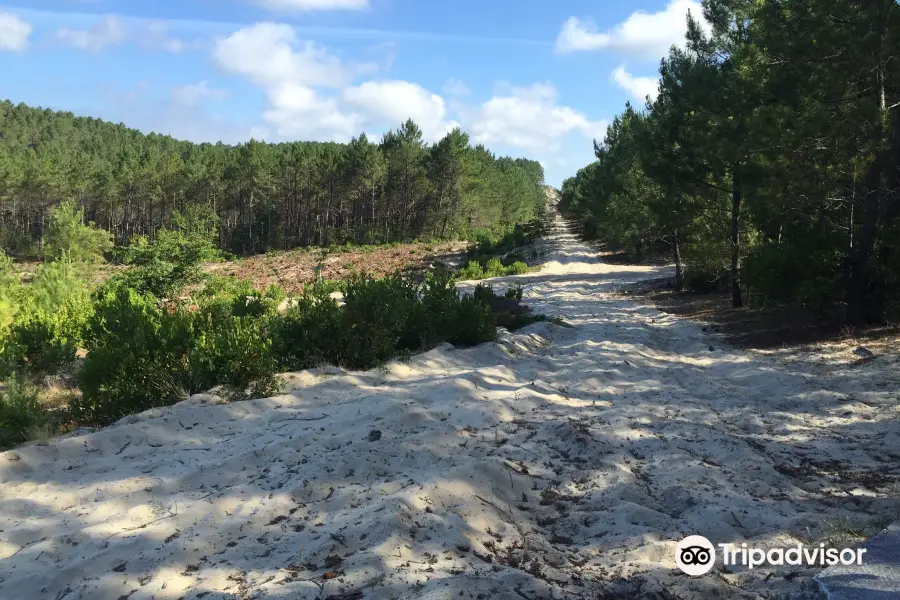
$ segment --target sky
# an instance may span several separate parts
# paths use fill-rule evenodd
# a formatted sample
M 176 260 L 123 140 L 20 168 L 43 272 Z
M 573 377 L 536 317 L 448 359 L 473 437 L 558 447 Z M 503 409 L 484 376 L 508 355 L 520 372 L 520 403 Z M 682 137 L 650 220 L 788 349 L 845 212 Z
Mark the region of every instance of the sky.
M 272 142 L 302 140 L 346 142 L 364 132 L 373 140 L 412 117 L 422 129 L 427 142 L 434 142 L 457 125 L 497 154 L 537 159 L 544 165 L 547 183 L 556 186 L 593 160 L 593 139 L 602 139 L 609 121 L 630 101 L 639 106 L 656 93 L 658 64 L 672 44 L 683 44 L 687 12 L 701 16 L 698 0 L 562 0 L 0 0 L 0 98 L 122 123 L 145 132 L 153 131 L 197 142 L 241 143 L 253 138 Z

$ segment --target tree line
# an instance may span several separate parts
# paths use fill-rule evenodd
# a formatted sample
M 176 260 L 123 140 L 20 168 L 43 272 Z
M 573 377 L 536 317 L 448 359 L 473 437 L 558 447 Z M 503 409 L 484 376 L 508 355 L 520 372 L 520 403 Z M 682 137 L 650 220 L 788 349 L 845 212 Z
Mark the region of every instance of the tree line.
M 347 144 L 302 142 L 271 144 L 253 140 L 239 145 L 188 143 L 152 133 L 148 135 L 121 125 L 6 101 L 0 104 L 0 244 L 14 252 L 43 255 L 49 215 L 62 201 L 73 200 L 87 218 L 112 234 L 116 243 L 123 246 L 139 235 L 151 240 L 171 223 L 173 216 L 200 207 L 217 216 L 219 247 L 243 254 L 308 245 L 325 246 L 348 243 L 372 244 L 420 239 L 470 238 L 500 234 L 536 216 L 545 204 L 543 167 L 535 161 L 497 157 L 481 144 L 473 147 L 467 134 L 456 128 L 433 146 L 424 142 L 421 130 L 411 119 L 375 143 L 362 134 Z
M 596 161 L 563 183 L 561 210 L 582 225 L 586 233 L 637 255 L 654 247 L 668 249 L 676 265 L 678 286 L 729 289 L 736 308 L 748 302 L 801 304 L 822 316 L 843 305 L 845 322 L 854 326 L 900 319 L 900 91 L 900 6 L 892 0 L 703 0 L 703 16 L 708 27 L 689 15 L 685 47 L 673 47 L 660 66 L 659 95 L 640 110 L 630 105 L 612 122 L 602 143 L 595 142 Z

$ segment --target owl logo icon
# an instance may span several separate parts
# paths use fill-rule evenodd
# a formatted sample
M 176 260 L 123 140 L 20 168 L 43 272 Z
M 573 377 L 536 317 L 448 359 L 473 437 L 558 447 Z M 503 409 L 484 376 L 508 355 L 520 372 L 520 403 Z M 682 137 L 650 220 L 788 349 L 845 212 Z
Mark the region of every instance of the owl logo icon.
M 679 569 L 685 573 L 692 576 L 700 576 L 709 572 L 715 566 L 715 550 L 713 545 L 709 540 L 702 536 L 693 535 L 685 538 L 679 542 L 676 548 L 676 563 Z

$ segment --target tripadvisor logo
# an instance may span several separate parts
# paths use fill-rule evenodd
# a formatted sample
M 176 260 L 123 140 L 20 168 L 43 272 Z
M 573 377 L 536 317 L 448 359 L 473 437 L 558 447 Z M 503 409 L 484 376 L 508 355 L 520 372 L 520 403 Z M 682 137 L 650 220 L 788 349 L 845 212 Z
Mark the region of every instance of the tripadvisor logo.
M 679 542 L 676 548 L 676 561 L 677 565 L 684 573 L 694 576 L 699 576 L 708 573 L 713 567 L 715 563 L 715 549 L 712 543 L 703 536 L 693 535 L 685 538 Z
M 862 557 L 868 551 L 864 548 L 849 549 L 826 548 L 823 542 L 817 547 L 809 547 L 801 544 L 788 548 L 772 548 L 767 551 L 760 548 L 752 548 L 745 543 L 738 546 L 734 544 L 717 544 L 721 551 L 724 566 L 741 565 L 752 569 L 764 565 L 779 566 L 788 565 L 833 566 L 839 564 L 848 565 L 862 565 Z M 703 536 L 692 535 L 683 539 L 676 546 L 676 563 L 679 569 L 690 576 L 698 576 L 706 574 L 715 566 L 716 552 L 714 545 Z

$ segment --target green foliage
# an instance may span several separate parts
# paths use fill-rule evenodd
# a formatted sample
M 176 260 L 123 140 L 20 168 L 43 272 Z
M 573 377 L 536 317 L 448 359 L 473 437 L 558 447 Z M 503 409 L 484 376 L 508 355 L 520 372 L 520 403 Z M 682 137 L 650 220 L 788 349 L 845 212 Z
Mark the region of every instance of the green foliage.
M 89 291 L 88 283 L 83 272 L 76 263 L 69 259 L 67 255 L 63 255 L 60 259 L 49 263 L 44 263 L 39 266 L 23 300 L 23 305 L 28 308 L 54 313 L 71 301 L 80 302 L 86 302 Z
M 64 259 L 77 263 L 95 264 L 101 262 L 105 253 L 110 251 L 113 246 L 113 241 L 110 233 L 97 228 L 93 223 L 84 224 L 84 209 L 76 209 L 74 201 L 63 201 L 50 214 L 45 247 L 45 256 L 54 259 Z
M 4 349 L 6 367 L 22 369 L 35 374 L 54 374 L 66 365 L 72 363 L 83 340 L 84 332 L 91 314 L 92 307 L 85 297 L 74 297 L 53 314 L 40 309 L 32 312 L 12 326 L 9 336 L 10 343 L 8 349 Z
M 114 277 L 116 283 L 161 298 L 171 298 L 177 296 L 189 285 L 200 283 L 204 278 L 202 267 L 204 262 L 218 259 L 221 255 L 213 242 L 213 233 L 209 231 L 209 221 L 215 220 L 203 211 L 196 210 L 184 215 L 177 213 L 173 219 L 174 229 L 159 230 L 157 237 L 152 243 L 142 236 L 136 237 L 129 246 L 121 251 L 121 260 L 134 268 Z
M 517 286 L 506 289 L 505 297 L 512 300 L 521 301 L 523 297 L 524 290 L 522 285 L 517 285 Z
M 474 280 L 479 280 L 485 278 L 484 270 L 479 261 L 470 261 L 466 266 L 457 273 L 457 277 L 461 280 L 465 281 Z
M 46 414 L 39 404 L 37 398 L 37 390 L 22 377 L 12 376 L 6 380 L 5 384 L 0 389 L 0 447 L 7 448 L 28 440 L 30 430 L 43 424 L 47 419 Z
M 506 274 L 506 269 L 498 257 L 493 257 L 489 259 L 484 267 L 484 273 L 487 278 L 498 277 L 502 276 Z
M 512 264 L 505 268 L 505 275 L 509 276 L 512 275 L 520 275 L 528 273 L 530 269 L 527 264 L 522 261 L 516 261 L 512 263 Z
M 345 283 L 344 290 L 343 331 L 344 343 L 343 362 L 353 368 L 366 368 L 390 359 L 400 350 L 418 349 L 419 339 L 414 334 L 411 318 L 416 314 L 418 288 L 413 282 L 398 274 L 376 280 L 366 275 L 351 276 Z
M 10 257 L 0 248 L 0 340 L 3 336 L 3 333 L 12 322 L 21 305 L 24 294 L 24 287 Z
M 717 290 L 726 290 L 729 282 L 729 257 L 730 251 L 726 240 L 722 238 L 704 237 L 697 236 L 692 242 L 683 248 L 684 259 L 687 266 L 685 270 L 685 285 L 694 292 L 707 293 Z
M 273 350 L 285 370 L 295 370 L 315 367 L 326 362 L 341 364 L 344 337 L 343 333 L 342 308 L 330 297 L 331 291 L 327 286 L 311 286 L 304 289 L 303 295 L 292 305 L 284 317 L 276 320 L 273 325 Z
M 530 269 L 527 264 L 522 261 L 518 260 L 508 266 L 504 266 L 501 260 L 497 257 L 491 257 L 483 263 L 476 261 L 470 261 L 467 266 L 459 270 L 456 275 L 457 279 L 463 281 L 471 281 L 497 277 L 517 275 L 528 273 Z
M 729 288 L 735 308 L 742 305 L 745 294 L 768 303 L 803 305 L 814 315 L 825 316 L 845 302 L 846 322 L 854 327 L 893 318 L 900 305 L 900 248 L 895 237 L 900 216 L 900 138 L 893 134 L 900 126 L 900 88 L 893 84 L 900 75 L 900 64 L 889 59 L 900 49 L 895 23 L 900 22 L 900 5 L 895 2 L 736 2 L 732 0 L 704 0 L 703 17 L 710 27 L 700 27 L 698 14 L 688 20 L 685 45 L 673 47 L 660 65 L 658 94 L 639 112 L 630 106 L 610 126 L 602 143 L 594 145 L 597 161 L 563 184 L 560 209 L 587 233 L 638 258 L 648 248 L 668 248 L 680 268 L 683 259 L 688 286 L 701 292 Z
M 810 239 L 804 252 L 787 252 L 776 243 L 764 243 L 756 247 L 746 259 L 744 267 L 744 280 L 764 305 L 796 303 L 808 308 L 813 315 L 819 317 L 826 317 L 841 289 L 841 251 L 833 244 L 817 244 L 820 240 Z
M 31 251 L 40 247 L 47 202 L 78 197 L 78 204 L 114 234 L 118 244 L 126 245 L 139 235 L 155 241 L 160 230 L 171 229 L 190 237 L 205 236 L 222 249 L 246 254 L 300 246 L 347 247 L 347 243 L 375 244 L 422 239 L 462 239 L 471 228 L 501 234 L 539 214 L 545 201 L 542 166 L 536 161 L 495 157 L 487 148 L 472 145 L 468 135 L 456 128 L 435 144 L 427 144 L 417 123 L 407 121 L 375 143 L 362 134 L 347 144 L 304 142 L 269 144 L 253 140 L 236 146 L 188 143 L 156 134 L 146 135 L 121 125 L 0 101 L 0 198 L 12 197 L 0 236 L 3 246 Z M 78 212 L 67 209 L 70 224 Z M 298 211 L 300 197 L 305 208 Z
M 460 299 L 456 312 L 456 320 L 448 338 L 449 342 L 457 346 L 471 346 L 490 341 L 494 341 L 497 337 L 496 328 L 496 321 L 492 312 L 490 304 L 484 302 L 482 298 L 475 297 L 467 294 Z
M 82 396 L 72 405 L 73 416 L 82 423 L 105 424 L 123 416 L 156 407 L 169 405 L 183 398 L 189 391 L 188 357 L 193 333 L 189 316 L 179 311 L 169 313 L 162 310 L 154 299 L 133 289 L 119 287 L 102 290 L 95 303 L 94 312 L 88 323 L 85 344 L 88 351 L 80 376 Z
M 205 315 L 193 322 L 192 346 L 189 355 L 190 390 L 207 390 L 219 384 L 229 386 L 233 391 L 232 399 L 248 397 L 266 397 L 276 394 L 279 386 L 275 374 L 278 370 L 278 363 L 272 351 L 273 346 L 269 319 L 249 316 L 218 319 L 210 315 Z

